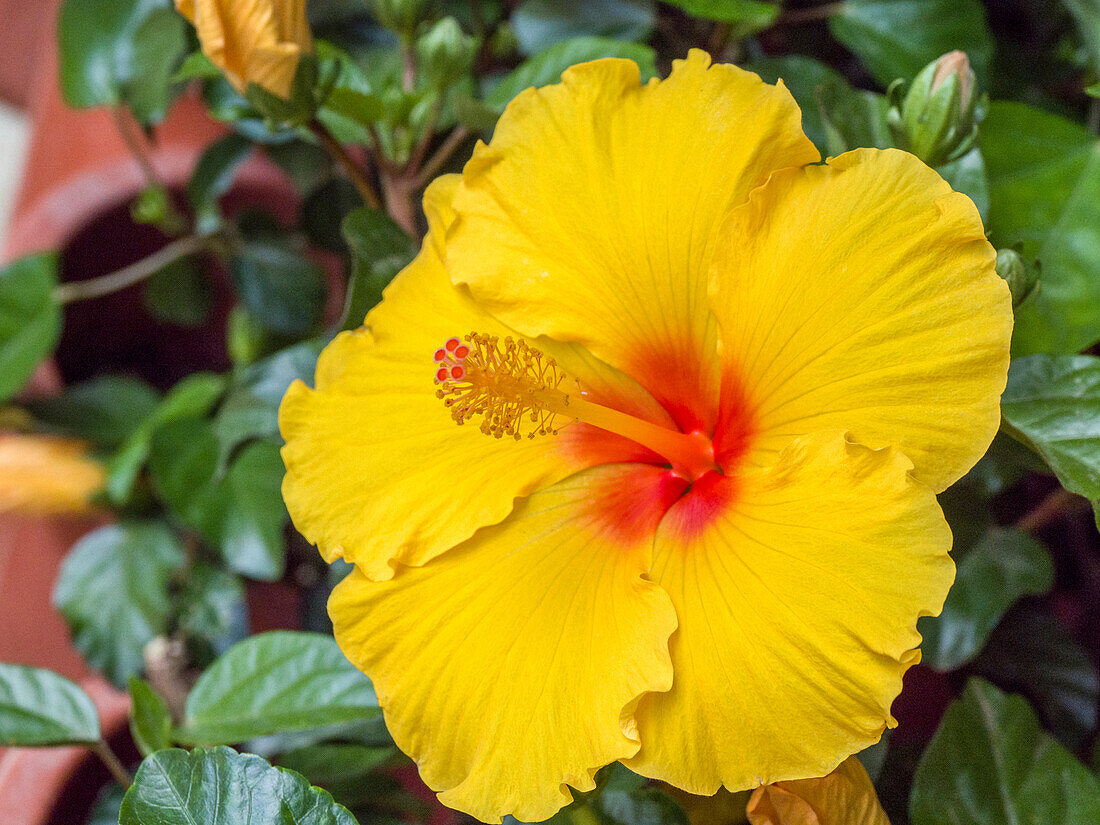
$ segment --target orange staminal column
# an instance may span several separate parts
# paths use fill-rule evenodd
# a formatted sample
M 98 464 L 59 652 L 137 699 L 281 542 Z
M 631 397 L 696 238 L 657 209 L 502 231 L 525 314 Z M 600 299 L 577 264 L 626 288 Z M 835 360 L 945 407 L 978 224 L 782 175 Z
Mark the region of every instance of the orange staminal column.
M 435 354 L 435 380 L 438 386 L 437 395 L 448 408 L 457 424 L 463 424 L 475 416 L 481 416 L 481 431 L 497 438 L 507 435 L 517 438 L 557 434 L 557 420 L 579 421 L 634 441 L 667 459 L 677 473 L 692 481 L 711 471 L 718 470 L 711 441 L 704 433 L 682 433 L 587 400 L 582 390 L 570 395 L 559 388 L 567 378 L 554 361 L 522 340 L 472 333 L 463 340 L 451 337 Z

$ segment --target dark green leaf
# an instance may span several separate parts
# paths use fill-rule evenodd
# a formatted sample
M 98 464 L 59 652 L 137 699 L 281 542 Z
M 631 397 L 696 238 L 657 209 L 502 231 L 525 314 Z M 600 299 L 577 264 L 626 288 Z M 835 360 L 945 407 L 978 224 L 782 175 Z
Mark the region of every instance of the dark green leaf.
M 36 419 L 55 431 L 89 440 L 103 448 L 115 448 L 125 440 L 158 405 L 159 393 L 140 380 L 121 376 L 104 375 L 67 388 L 57 396 L 31 401 L 27 406 Z
M 217 528 L 225 502 L 215 493 L 220 453 L 219 445 L 210 422 L 204 419 L 188 418 L 171 422 L 158 429 L 152 437 L 149 458 L 150 477 L 159 496 L 182 523 L 201 532 L 211 543 L 217 540 Z
M 287 752 L 278 759 L 280 766 L 301 774 L 312 784 L 323 788 L 331 793 L 336 801 L 348 807 L 354 807 L 369 804 L 386 792 L 391 794 L 397 789 L 392 786 L 392 779 L 375 773 L 376 769 L 395 759 L 399 752 L 393 747 L 373 747 L 355 744 L 333 743 L 322 743 Z
M 345 248 L 341 232 L 342 221 L 354 210 L 364 204 L 354 185 L 344 177 L 334 177 L 311 193 L 303 200 L 300 210 L 300 224 L 313 245 L 334 252 L 343 252 Z
M 692 16 L 732 24 L 737 34 L 743 36 L 762 30 L 774 23 L 779 14 L 780 8 L 778 3 L 762 2 L 758 0 L 665 0 L 671 4 L 679 7 Z
M 983 85 L 988 71 L 993 45 L 982 4 L 976 0 L 846 0 L 829 19 L 829 27 L 834 36 L 858 56 L 881 84 L 886 87 L 897 78 L 911 79 L 927 64 L 944 54 L 956 49 L 966 52 L 980 81 Z
M 587 36 L 597 36 L 626 41 L 641 41 L 647 38 L 655 23 L 656 13 L 654 0 L 590 0 L 584 3 L 577 3 L 570 0 L 523 0 L 509 18 L 521 51 L 531 56 L 568 39 Z
M 307 825 L 356 825 L 354 818 L 325 791 L 312 787 L 299 775 L 287 770 L 273 767 L 257 755 L 238 753 L 229 748 L 187 751 L 175 749 L 161 751 L 147 758 L 139 768 L 132 786 L 123 799 L 119 821 L 120 825 Z
M 107 486 L 108 494 L 112 501 L 119 503 L 127 500 L 137 475 L 149 455 L 151 438 L 159 428 L 173 421 L 203 416 L 215 405 L 225 389 L 225 377 L 210 373 L 195 373 L 180 381 L 129 436 L 110 462 Z
M 886 122 L 888 106 L 885 96 L 871 92 L 856 90 L 844 84 L 830 84 L 819 87 L 817 94 L 817 106 L 820 113 L 826 136 L 826 156 L 836 156 L 852 149 L 864 147 L 883 148 L 893 145 Z
M 1040 293 L 1021 306 L 1015 322 L 1013 354 L 1078 352 L 1100 339 L 1100 238 L 1100 142 L 1086 128 L 1063 118 L 1018 103 L 993 103 L 981 127 L 982 151 L 987 165 L 991 196 L 989 223 L 992 242 L 998 247 L 1008 247 L 1022 241 L 1024 257 L 1039 259 L 1042 267 Z
M 994 632 L 981 655 L 973 664 L 974 671 L 1006 689 L 1022 693 L 1032 702 L 1045 726 L 1067 747 L 1075 751 L 1096 726 L 1100 681 L 1087 653 L 1082 649 L 1057 620 L 1048 614 L 1022 606 L 1010 613 Z
M 1058 823 L 1062 825 L 1093 825 L 1100 820 L 1100 783 L 1069 753 L 1044 733 L 1024 698 L 1005 695 L 981 679 L 971 679 L 961 698 L 948 708 L 939 729 L 918 765 L 910 801 L 910 819 L 914 825 L 1019 825 L 1023 823 Z
M 154 752 L 172 746 L 171 733 L 172 722 L 169 710 L 164 701 L 147 682 L 135 676 L 130 678 L 129 689 L 132 705 L 131 709 L 130 730 L 136 745 L 143 756 L 148 757 Z
M 210 642 L 216 651 L 229 647 L 227 641 L 238 641 L 247 634 L 247 612 L 243 584 L 238 576 L 205 563 L 199 562 L 192 566 L 182 591 L 177 595 L 177 630 L 189 636 L 202 638 Z
M 86 825 L 117 825 L 119 819 L 120 807 L 125 791 L 117 782 L 112 782 L 101 789 L 87 821 Z
M 226 502 L 218 533 L 218 543 L 225 563 L 234 571 L 250 577 L 269 581 L 281 578 L 285 564 L 285 549 L 283 532 L 288 516 L 281 495 L 281 485 L 285 472 L 278 445 L 268 441 L 257 441 L 244 447 L 231 465 L 224 481 L 219 485 L 217 495 Z
M 207 744 L 230 743 L 287 730 L 312 728 L 374 716 L 380 711 L 370 681 L 348 662 L 332 638 L 325 635 L 279 631 L 257 635 L 237 644 L 203 673 L 188 697 L 184 727 L 176 733 L 178 741 Z
M 917 629 L 922 635 L 922 662 L 938 670 L 945 671 L 955 669 L 977 655 L 996 625 L 1015 601 L 1024 595 L 1045 593 L 1053 584 L 1053 566 L 1046 548 L 1020 530 L 998 528 L 990 531 L 959 559 L 955 583 L 949 593 L 940 616 L 920 618 Z
M 1094 71 L 1100 73 L 1100 0 L 1063 0 L 1065 7 L 1069 9 L 1076 21 L 1078 29 L 1089 51 Z
M 0 663 L 0 746 L 48 746 L 75 743 L 94 743 L 100 739 L 100 726 L 97 711 L 90 697 L 75 683 L 49 670 L 4 663 Z
M 68 103 L 75 108 L 126 103 L 142 123 L 158 122 L 164 115 L 172 96 L 171 80 L 186 51 L 186 24 L 166 0 L 64 0 L 58 27 L 61 62 L 61 86 Z
M 594 797 L 590 803 L 600 825 L 688 825 L 688 818 L 682 807 L 671 796 L 656 788 L 648 787 L 629 790 L 618 790 L 606 788 Z
M 334 137 L 342 143 L 369 144 L 372 138 L 369 127 L 384 117 L 384 104 L 381 98 L 375 94 L 372 79 L 349 55 L 331 44 L 319 40 L 317 45 L 322 75 L 333 77 L 332 87 L 318 114 L 318 118 Z M 389 85 L 384 83 L 377 88 L 384 89 Z
M 826 125 L 820 110 L 819 100 L 855 93 L 843 77 L 825 64 L 811 58 L 798 55 L 784 56 L 766 57 L 747 63 L 745 68 L 758 73 L 766 82 L 773 83 L 782 80 L 798 103 L 802 113 L 804 132 L 822 152 L 827 149 Z
M 268 158 L 280 168 L 292 181 L 297 191 L 303 194 L 313 191 L 332 176 L 332 161 L 320 147 L 302 140 L 296 140 L 291 142 L 266 146 L 264 151 Z
M 278 437 L 278 411 L 282 398 L 290 384 L 297 379 L 312 384 L 316 364 L 323 342 L 317 338 L 282 350 L 268 357 L 247 366 L 239 373 L 214 422 L 215 431 L 222 445 L 223 455 L 226 455 L 242 442 L 255 437 Z
M 144 285 L 143 294 L 144 305 L 154 317 L 161 321 L 183 327 L 197 327 L 208 321 L 214 305 L 214 294 L 210 281 L 195 258 L 183 258 L 166 266 L 153 275 Z
M 173 82 L 181 82 L 196 79 L 214 79 L 223 77 L 221 70 L 201 51 L 196 51 L 186 57 L 173 77 Z
M 1008 385 L 1002 398 L 1002 413 L 1005 423 L 1039 452 L 1067 489 L 1084 496 L 1096 505 L 1100 500 L 1100 359 L 1090 356 L 1057 356 L 1036 355 L 1013 360 L 1009 373 Z
M 973 200 L 983 220 L 987 220 L 990 208 L 990 193 L 988 177 L 983 156 L 979 148 L 974 148 L 956 160 L 937 168 L 938 172 L 955 190 L 967 195 Z
M 242 302 L 260 321 L 273 331 L 289 335 L 308 333 L 320 323 L 326 292 L 324 277 L 319 268 L 287 243 L 278 238 L 249 240 L 231 262 L 231 273 Z
M 485 96 L 485 102 L 502 110 L 510 100 L 526 88 L 541 86 L 558 82 L 563 71 L 573 65 L 605 57 L 616 57 L 630 59 L 639 65 L 643 82 L 656 75 L 655 52 L 648 46 L 600 37 L 579 37 L 558 43 L 526 61 L 496 84 Z
M 103 671 L 116 685 L 124 686 L 130 676 L 141 671 L 143 664 L 143 648 L 152 638 L 165 632 L 170 605 L 168 586 L 170 577 L 183 566 L 184 556 L 176 536 L 163 524 L 148 522 L 125 522 L 101 528 L 87 535 L 76 544 L 61 567 L 52 599 L 70 626 L 74 643 L 89 663 Z
M 240 135 L 228 135 L 207 147 L 194 169 L 186 190 L 188 201 L 197 212 L 215 210 L 218 199 L 228 191 L 240 166 L 249 156 L 253 149 L 253 144 Z
M 368 311 L 381 300 L 383 290 L 397 273 L 412 260 L 417 250 L 408 236 L 384 212 L 363 207 L 348 214 L 341 225 L 342 234 L 353 257 L 353 269 L 345 306 L 343 329 L 350 329 L 360 326 Z
M 6 401 L 23 386 L 38 364 L 52 352 L 57 343 L 61 331 L 62 313 L 54 294 L 57 281 L 57 256 L 51 252 L 21 258 L 0 268 L 0 402 Z

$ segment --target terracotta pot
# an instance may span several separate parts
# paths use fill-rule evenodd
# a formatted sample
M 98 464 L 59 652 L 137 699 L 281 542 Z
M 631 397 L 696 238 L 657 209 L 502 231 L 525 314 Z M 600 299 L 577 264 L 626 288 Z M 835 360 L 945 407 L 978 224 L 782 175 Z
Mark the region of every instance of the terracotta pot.
M 87 747 L 62 747 L 58 748 L 8 748 L 0 756 L 0 821 L 6 825 L 69 825 L 84 821 L 99 790 L 109 780 L 109 773 Z M 129 736 L 127 725 L 129 702 L 127 695 L 118 692 L 99 677 L 87 677 L 80 684 L 91 696 L 99 712 L 103 735 L 117 755 L 125 762 L 133 761 L 137 755 Z
M 38 46 L 51 31 L 59 4 L 58 0 L 0 0 L 0 20 L 3 24 L 0 28 L 0 100 L 16 108 L 25 108 L 29 97 L 31 85 L 43 53 Z

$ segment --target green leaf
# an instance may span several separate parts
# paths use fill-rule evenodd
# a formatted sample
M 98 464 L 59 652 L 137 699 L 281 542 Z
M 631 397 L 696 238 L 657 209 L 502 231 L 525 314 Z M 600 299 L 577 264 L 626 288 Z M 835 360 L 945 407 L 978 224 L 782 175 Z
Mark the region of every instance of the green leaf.
M 825 147 L 827 156 L 836 156 L 852 149 L 864 147 L 885 148 L 892 145 L 886 119 L 888 104 L 884 96 L 876 93 L 853 89 L 845 84 L 833 84 L 820 87 L 817 94 L 817 104 L 825 131 L 826 139 Z
M 280 766 L 301 774 L 312 784 L 321 787 L 330 792 L 337 801 L 350 808 L 367 805 L 378 798 L 383 791 L 393 792 L 394 788 L 385 786 L 392 784 L 392 778 L 375 774 L 376 770 L 394 760 L 399 752 L 393 746 L 382 746 L 374 747 L 356 744 L 338 743 L 322 743 L 293 750 L 282 755 L 279 759 Z
M 284 731 L 317 727 L 375 716 L 379 713 L 377 700 L 369 680 L 350 664 L 331 637 L 319 634 L 278 631 L 257 635 L 235 645 L 204 672 L 188 696 L 184 726 L 176 732 L 177 740 L 189 743 L 215 744 L 230 743 Z
M 833 35 L 861 59 L 871 73 L 885 87 L 898 78 L 911 79 L 927 64 L 944 54 L 955 49 L 966 51 L 982 86 L 987 76 L 993 45 L 982 4 L 976 0 L 845 0 L 828 22 Z
M 163 118 L 172 96 L 172 78 L 186 51 L 186 24 L 166 0 L 65 0 L 61 10 L 58 28 L 61 64 L 61 85 L 66 101 L 75 108 L 125 103 L 141 123 L 154 123 Z
M 354 185 L 344 177 L 333 177 L 312 192 L 302 201 L 299 212 L 299 223 L 313 246 L 338 253 L 345 252 L 345 245 L 341 232 L 342 223 L 347 216 L 363 205 L 363 201 Z
M 227 640 L 238 641 L 247 634 L 247 612 L 244 589 L 240 577 L 203 562 L 199 562 L 191 566 L 183 589 L 176 598 L 177 612 L 176 627 L 178 631 L 192 637 L 197 637 L 207 640 L 217 650 L 227 645 Z
M 774 23 L 780 12 L 779 3 L 762 2 L 758 0 L 665 0 L 671 5 L 677 6 L 692 16 L 735 25 L 736 35 L 743 36 L 763 30 Z
M 128 437 L 122 446 L 109 462 L 107 486 L 108 495 L 114 503 L 122 503 L 128 499 L 138 473 L 148 457 L 153 434 L 164 425 L 176 420 L 203 416 L 212 408 L 225 390 L 225 377 L 210 373 L 195 373 L 180 381 Z
M 845 79 L 830 67 L 814 59 L 799 55 L 765 57 L 746 63 L 745 68 L 757 73 L 766 81 L 773 84 L 782 79 L 802 111 L 804 132 L 823 153 L 827 148 L 826 124 L 820 109 L 819 100 L 854 92 Z
M 657 788 L 649 787 L 642 787 L 637 789 L 621 790 L 606 788 L 591 801 L 591 806 L 600 825 L 688 825 L 688 818 L 682 807 L 670 796 Z
M 259 756 L 239 753 L 227 747 L 188 752 L 180 749 L 163 750 L 144 760 L 123 800 L 119 820 L 119 825 L 320 825 L 356 825 L 354 817 L 325 791 L 310 786 L 304 778 L 288 770 L 273 767 Z
M 1013 352 L 1017 355 L 1078 352 L 1100 339 L 1100 237 L 1100 141 L 1084 127 L 1058 116 L 1018 103 L 993 103 L 981 127 L 982 150 L 988 170 L 991 196 L 989 228 L 993 245 L 1003 248 L 1022 241 L 1024 257 L 1040 259 L 1042 268 L 1040 293 L 1019 308 L 1013 338 Z
M 1045 547 L 1020 530 L 997 528 L 989 531 L 958 561 L 956 578 L 939 617 L 922 617 L 918 622 L 918 630 L 922 636 L 922 663 L 941 671 L 953 670 L 977 655 L 993 630 L 1012 604 L 1022 596 L 1046 593 L 1053 584 L 1053 564 Z
M 961 698 L 950 706 L 918 766 L 910 800 L 910 818 L 913 825 L 1019 825 L 1023 823 L 1058 823 L 1062 825 L 1093 825 L 1100 820 L 1100 783 L 1085 767 L 1041 730 L 1038 721 L 1024 698 L 1005 695 L 981 679 L 971 679 Z
M 585 3 L 577 3 L 570 0 L 523 0 L 511 15 L 510 22 L 522 53 L 530 55 L 535 54 L 568 39 L 585 36 L 597 36 L 626 41 L 641 41 L 647 39 L 656 22 L 656 13 L 654 0 L 591 0 Z
M 23 386 L 39 363 L 52 352 L 59 338 L 62 322 L 61 309 L 54 296 L 57 279 L 58 258 L 55 253 L 42 253 L 21 258 L 0 268 L 0 402 L 6 401 Z
M 980 148 L 974 148 L 956 160 L 937 168 L 937 172 L 950 184 L 953 189 L 969 196 L 974 202 L 983 220 L 987 220 L 990 209 L 990 187 L 984 159 Z
M 147 682 L 135 676 L 129 680 L 129 691 L 132 703 L 130 725 L 131 734 L 141 754 L 146 757 L 155 752 L 172 746 L 171 731 L 172 724 L 169 709 L 164 701 Z
M 600 37 L 589 37 L 585 36 L 563 41 L 552 46 L 526 61 L 496 84 L 485 96 L 485 102 L 502 111 L 515 95 L 527 88 L 541 86 L 558 82 L 563 71 L 573 65 L 605 57 L 616 57 L 630 59 L 639 65 L 643 82 L 656 76 L 656 52 L 648 46 Z
M 100 726 L 97 711 L 90 697 L 75 683 L 49 670 L 4 663 L 0 663 L 0 746 L 49 746 L 79 743 L 94 743 L 100 739 Z
M 206 148 L 195 167 L 186 189 L 188 201 L 197 213 L 216 212 L 218 199 L 228 191 L 240 166 L 250 155 L 254 147 L 252 143 L 240 135 L 227 135 Z
M 1093 84 L 1085 89 L 1087 94 L 1093 97 L 1100 98 L 1100 82 Z
M 353 268 L 344 313 L 343 329 L 352 329 L 361 325 L 368 311 L 381 300 L 383 290 L 397 273 L 411 261 L 417 250 L 410 238 L 384 212 L 364 207 L 347 214 L 341 225 L 341 231 L 353 258 Z
M 239 373 L 214 422 L 215 430 L 225 456 L 243 441 L 257 437 L 278 437 L 278 410 L 282 399 L 291 383 L 296 380 L 312 383 L 317 360 L 324 343 L 321 339 L 313 339 L 282 350 L 247 366 Z
M 1096 727 L 1100 680 L 1089 656 L 1062 625 L 1049 614 L 1022 605 L 1010 613 L 994 632 L 981 655 L 973 664 L 973 672 L 989 679 L 1004 688 L 1022 693 L 1031 701 L 1047 729 L 1072 750 L 1077 750 Z
M 172 78 L 173 82 L 183 82 L 195 79 L 214 79 L 223 77 L 222 71 L 201 51 L 196 51 L 186 57 Z
M 143 647 L 153 638 L 165 632 L 170 609 L 169 580 L 184 565 L 184 556 L 176 536 L 163 524 L 152 522 L 123 522 L 101 528 L 87 535 L 76 544 L 62 565 L 54 588 L 53 601 L 70 626 L 74 643 L 89 663 L 103 671 L 116 685 L 124 686 L 130 676 L 143 670 Z
M 87 821 L 86 825 L 117 825 L 119 818 L 120 807 L 125 791 L 117 782 L 112 782 L 101 789 Z
M 1075 19 L 1082 38 L 1088 49 L 1094 71 L 1100 73 L 1100 0 L 1063 0 L 1063 2 Z
M 174 261 L 158 271 L 145 282 L 142 294 L 144 305 L 153 317 L 164 322 L 187 328 L 194 328 L 208 321 L 213 308 L 214 294 L 209 279 L 194 258 L 189 257 Z
M 1009 429 L 1036 449 L 1068 490 L 1086 496 L 1096 507 L 1100 500 L 1100 359 L 1090 356 L 1057 356 L 1035 355 L 1011 361 L 1007 389 L 1002 397 L 1002 417 Z
M 101 448 L 111 449 L 120 445 L 152 412 L 159 402 L 159 393 L 140 380 L 122 376 L 105 375 L 66 388 L 57 396 L 31 401 L 26 405 L 37 420 L 53 430 L 67 435 L 88 439 Z
M 319 324 L 326 294 L 326 286 L 321 270 L 283 239 L 273 237 L 248 241 L 232 260 L 230 266 L 233 281 L 244 306 L 273 331 L 289 335 L 297 335 L 307 333 Z

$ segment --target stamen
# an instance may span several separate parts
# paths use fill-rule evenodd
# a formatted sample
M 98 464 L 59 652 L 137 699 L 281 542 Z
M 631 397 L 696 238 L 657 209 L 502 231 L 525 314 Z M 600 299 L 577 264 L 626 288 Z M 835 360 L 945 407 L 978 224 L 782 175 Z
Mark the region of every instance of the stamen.
M 682 433 L 586 400 L 582 390 L 571 396 L 560 389 L 566 377 L 554 360 L 521 340 L 497 337 L 475 332 L 465 336 L 465 343 L 453 337 L 435 352 L 437 394 L 458 424 L 464 424 L 475 416 L 482 416 L 480 428 L 483 433 L 499 438 L 507 435 L 519 440 L 524 436 L 556 435 L 565 424 L 579 421 L 635 441 L 667 459 L 678 473 L 692 480 L 717 469 L 711 439 L 702 433 Z

